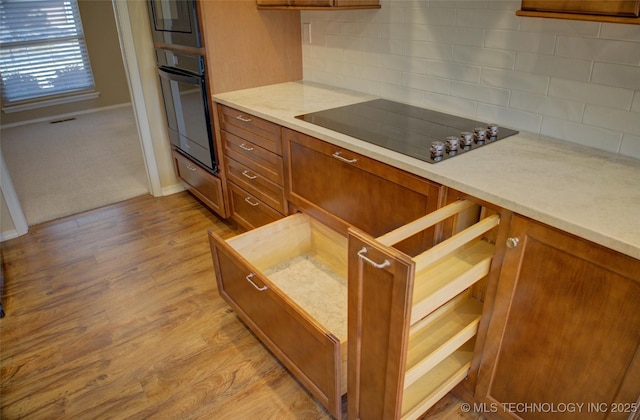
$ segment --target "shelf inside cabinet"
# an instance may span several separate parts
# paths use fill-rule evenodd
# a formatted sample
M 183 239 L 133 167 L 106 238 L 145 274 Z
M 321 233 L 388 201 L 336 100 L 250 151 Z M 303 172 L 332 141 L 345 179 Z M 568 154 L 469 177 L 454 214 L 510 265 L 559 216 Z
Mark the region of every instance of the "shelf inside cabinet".
M 468 373 L 473 355 L 475 341 L 473 338 L 458 349 L 406 389 L 404 391 L 402 401 L 402 419 L 416 419 L 418 418 L 466 377 Z
M 452 298 L 481 279 L 488 274 L 495 249 L 494 245 L 479 239 L 453 253 L 434 264 L 427 267 L 416 275 L 414 282 L 413 299 L 410 324 L 412 325 L 439 307 L 442 303 Z
M 482 303 L 473 298 L 469 289 L 445 304 L 437 310 L 411 327 L 409 337 L 404 388 L 408 388 L 476 334 L 482 311 Z

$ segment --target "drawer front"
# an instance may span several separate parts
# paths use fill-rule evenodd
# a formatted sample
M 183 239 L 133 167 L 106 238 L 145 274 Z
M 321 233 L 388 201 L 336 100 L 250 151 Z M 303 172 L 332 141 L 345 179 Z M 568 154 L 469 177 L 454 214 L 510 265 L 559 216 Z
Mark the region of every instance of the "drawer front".
M 219 118 L 222 129 L 230 133 L 234 134 L 278 155 L 282 154 L 280 126 L 254 116 L 223 105 L 218 105 Z
M 239 187 L 231 182 L 228 183 L 231 199 L 231 212 L 234 219 L 245 228 L 250 230 L 255 228 L 272 222 L 282 218 L 284 216 L 279 213 Z
M 355 226 L 374 236 L 379 236 L 435 210 L 438 206 L 443 189 L 439 186 L 397 169 L 306 135 L 290 130 L 284 130 L 288 168 L 285 197 L 294 205 L 306 211 L 338 231 L 346 232 L 349 226 Z M 407 246 L 402 249 L 411 254 L 410 249 L 423 249 L 433 243 L 436 232 L 434 228 L 417 237 L 408 239 Z
M 225 163 L 226 167 L 226 172 L 228 179 L 241 187 L 249 193 L 260 200 L 281 213 L 285 214 L 287 209 L 286 202 L 284 195 L 284 188 L 263 177 L 260 173 L 255 171 L 244 165 L 232 159 L 227 159 Z
M 222 131 L 222 138 L 225 150 L 225 155 L 241 163 L 275 183 L 282 185 L 284 181 L 283 161 L 282 157 L 249 141 L 247 141 L 235 135 Z
M 212 252 L 217 273 L 218 287 L 221 294 L 234 309 L 238 315 L 276 356 L 304 385 L 308 390 L 338 418 L 340 404 L 338 380 L 340 375 L 340 358 L 335 356 L 340 354 L 340 343 L 332 336 L 320 330 L 289 304 L 286 298 L 263 276 L 252 269 L 244 259 L 219 238 L 210 233 Z M 336 402 L 334 407 L 329 407 L 329 399 Z
M 184 156 L 174 150 L 173 152 L 174 164 L 177 175 L 189 185 L 189 191 L 205 203 L 211 209 L 223 217 L 227 217 L 226 210 L 224 203 L 221 180 L 194 163 Z

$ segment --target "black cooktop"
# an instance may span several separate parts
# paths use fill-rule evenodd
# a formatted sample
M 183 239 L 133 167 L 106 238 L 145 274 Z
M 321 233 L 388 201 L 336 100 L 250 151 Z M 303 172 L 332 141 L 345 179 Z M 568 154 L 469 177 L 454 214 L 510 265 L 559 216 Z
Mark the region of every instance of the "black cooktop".
M 470 145 L 465 146 L 461 144 L 457 151 L 444 147 L 443 155 L 431 154 L 432 142 L 442 142 L 441 148 L 449 136 L 460 138 L 462 132 L 474 133 L 475 128 L 487 128 L 487 123 L 455 116 L 440 112 L 382 99 L 374 100 L 297 116 L 297 118 L 406 155 L 431 163 L 435 163 L 495 142 L 517 133 L 517 131 L 500 127 L 497 135 L 489 136 L 483 141 L 481 136 L 476 135 Z

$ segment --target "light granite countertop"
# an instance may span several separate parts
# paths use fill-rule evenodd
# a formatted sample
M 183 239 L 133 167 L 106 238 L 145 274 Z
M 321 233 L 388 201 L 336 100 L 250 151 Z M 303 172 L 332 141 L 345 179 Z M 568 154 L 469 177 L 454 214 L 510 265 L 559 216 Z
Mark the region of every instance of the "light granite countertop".
M 492 203 L 633 257 L 640 260 L 640 160 L 622 157 L 565 141 L 523 132 L 493 144 L 436 164 L 427 163 L 380 147 L 355 138 L 296 119 L 296 115 L 377 99 L 373 96 L 309 82 L 292 82 L 214 95 L 215 101 L 378 160 Z

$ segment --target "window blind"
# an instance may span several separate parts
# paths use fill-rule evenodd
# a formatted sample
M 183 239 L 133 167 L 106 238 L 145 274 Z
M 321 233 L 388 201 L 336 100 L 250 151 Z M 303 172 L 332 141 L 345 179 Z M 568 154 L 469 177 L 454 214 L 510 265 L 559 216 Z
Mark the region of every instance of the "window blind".
M 6 104 L 54 95 L 90 90 L 95 87 L 84 37 L 77 0 L 0 0 L 0 70 L 3 100 Z

